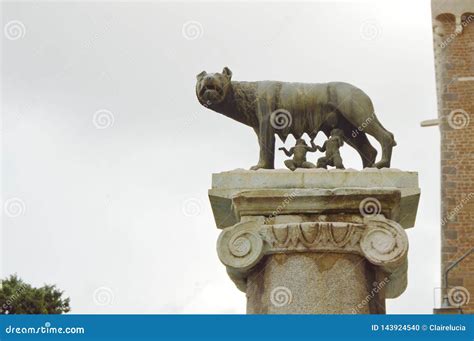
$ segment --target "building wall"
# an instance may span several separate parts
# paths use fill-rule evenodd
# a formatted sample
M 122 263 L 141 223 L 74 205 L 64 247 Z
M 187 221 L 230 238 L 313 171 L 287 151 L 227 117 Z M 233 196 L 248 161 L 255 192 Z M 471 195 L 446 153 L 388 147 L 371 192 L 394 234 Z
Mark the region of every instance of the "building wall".
M 445 269 L 474 246 L 474 0 L 432 0 L 435 60 L 438 97 L 438 114 L 441 137 L 441 269 L 443 275 Z M 451 297 L 451 301 L 465 303 L 470 296 L 470 302 L 460 307 L 464 313 L 474 313 L 474 252 L 450 272 L 447 290 L 443 290 L 443 295 Z M 442 286 L 447 286 L 443 279 Z

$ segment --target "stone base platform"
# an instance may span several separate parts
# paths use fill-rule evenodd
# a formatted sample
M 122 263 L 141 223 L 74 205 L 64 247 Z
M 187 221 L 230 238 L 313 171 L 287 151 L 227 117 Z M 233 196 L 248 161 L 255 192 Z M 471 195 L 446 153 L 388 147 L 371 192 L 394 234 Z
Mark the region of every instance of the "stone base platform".
M 223 230 L 218 241 L 218 254 L 228 273 L 239 289 L 248 294 L 247 313 L 385 313 L 385 298 L 394 298 L 402 294 L 407 285 L 407 267 L 408 239 L 404 229 L 414 226 L 420 193 L 417 173 L 392 169 L 336 170 L 306 169 L 293 172 L 286 170 L 263 170 L 255 171 L 237 170 L 213 175 L 213 184 L 209 195 L 217 226 Z

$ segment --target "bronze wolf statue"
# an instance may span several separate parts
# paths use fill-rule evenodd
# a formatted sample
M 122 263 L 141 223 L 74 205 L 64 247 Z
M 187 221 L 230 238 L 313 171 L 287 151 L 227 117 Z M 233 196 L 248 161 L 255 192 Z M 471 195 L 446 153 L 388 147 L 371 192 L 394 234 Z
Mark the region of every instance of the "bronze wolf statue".
M 350 84 L 341 82 L 319 83 L 293 83 L 274 81 L 240 82 L 231 80 L 232 72 L 225 66 L 222 73 L 208 73 L 204 71 L 197 75 L 196 94 L 200 103 L 208 108 L 253 128 L 257 135 L 260 147 L 260 155 L 258 164 L 252 167 L 253 171 L 261 168 L 274 169 L 275 133 L 284 141 L 290 133 L 298 140 L 306 132 L 313 140 L 320 130 L 328 137 L 333 129 L 337 128 L 343 131 L 345 141 L 359 152 L 364 167 L 390 167 L 392 149 L 396 144 L 393 134 L 384 128 L 375 115 L 372 101 L 363 91 Z M 382 159 L 375 164 L 377 151 L 370 143 L 366 134 L 373 136 L 382 146 Z

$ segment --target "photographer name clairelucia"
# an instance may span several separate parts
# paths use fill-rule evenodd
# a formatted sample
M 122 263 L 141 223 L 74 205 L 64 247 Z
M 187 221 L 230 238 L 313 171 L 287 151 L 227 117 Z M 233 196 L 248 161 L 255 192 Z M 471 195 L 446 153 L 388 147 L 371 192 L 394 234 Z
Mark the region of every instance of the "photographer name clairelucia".
M 429 326 L 429 330 L 432 331 L 466 331 L 466 326 L 461 324 L 456 325 L 450 324 L 443 324 L 441 325 L 433 324 Z

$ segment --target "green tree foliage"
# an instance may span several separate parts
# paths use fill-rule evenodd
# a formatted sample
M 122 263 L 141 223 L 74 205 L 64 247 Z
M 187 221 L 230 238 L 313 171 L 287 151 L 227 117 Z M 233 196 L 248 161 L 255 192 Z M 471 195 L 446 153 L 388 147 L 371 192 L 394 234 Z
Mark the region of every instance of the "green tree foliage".
M 0 293 L 0 314 L 58 314 L 65 313 L 70 311 L 69 303 L 71 299 L 62 297 L 63 292 L 57 289 L 55 285 L 45 285 L 39 288 L 35 288 L 23 281 L 15 275 L 12 275 L 1 282 Z

